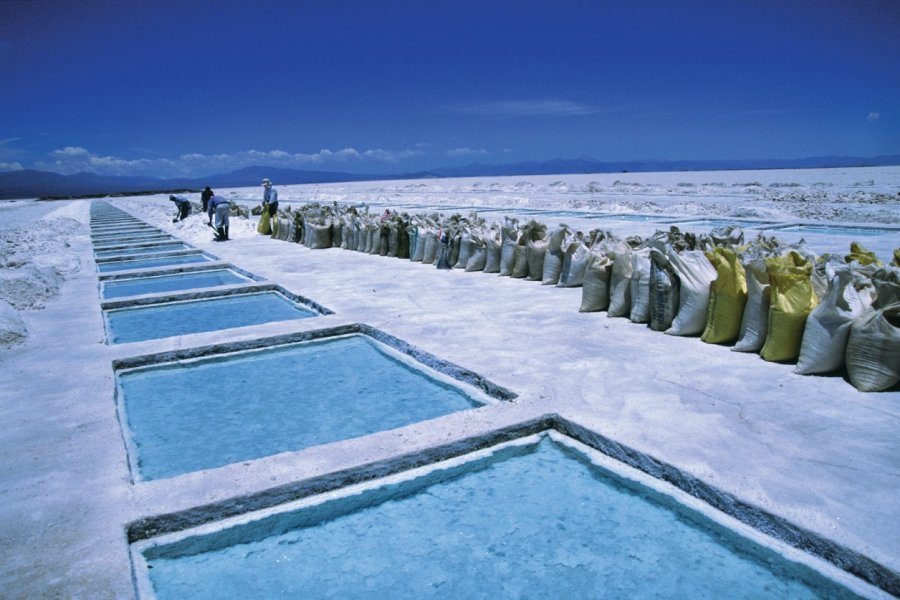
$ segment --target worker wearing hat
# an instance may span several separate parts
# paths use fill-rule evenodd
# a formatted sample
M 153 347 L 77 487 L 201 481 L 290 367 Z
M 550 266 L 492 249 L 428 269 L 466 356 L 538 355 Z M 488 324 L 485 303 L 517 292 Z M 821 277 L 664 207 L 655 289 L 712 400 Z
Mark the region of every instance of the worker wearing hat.
M 262 182 L 264 188 L 263 207 L 268 209 L 268 214 L 273 217 L 277 214 L 278 204 L 278 196 L 276 188 L 273 187 L 269 179 L 265 178 Z

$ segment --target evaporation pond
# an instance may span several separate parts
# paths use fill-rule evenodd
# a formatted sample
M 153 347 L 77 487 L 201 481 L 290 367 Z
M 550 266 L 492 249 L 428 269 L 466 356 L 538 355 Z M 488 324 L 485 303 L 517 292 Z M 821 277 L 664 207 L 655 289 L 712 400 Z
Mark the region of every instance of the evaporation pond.
M 182 255 L 132 260 L 113 261 L 102 263 L 98 263 L 98 271 L 104 273 L 125 270 L 176 265 L 210 261 L 210 258 L 202 254 L 189 254 Z
M 125 248 L 121 248 L 113 250 L 102 250 L 96 252 L 96 258 L 107 258 L 131 255 L 148 254 L 163 252 L 181 251 L 191 249 L 183 243 L 176 243 L 174 244 L 161 244 L 150 246 L 138 246 Z
M 869 227 L 826 225 L 791 225 L 793 226 L 777 227 L 777 231 L 790 232 L 850 236 L 874 236 L 890 234 L 900 234 L 900 229 L 889 228 Z
M 106 310 L 111 343 L 124 343 L 233 328 L 279 321 L 316 317 L 318 313 L 288 299 L 280 293 L 272 291 L 259 293 L 224 296 Z
M 458 387 L 430 375 L 424 368 L 361 334 L 189 362 L 169 364 L 120 373 L 119 381 L 131 442 L 131 461 L 142 479 L 158 479 L 304 448 L 391 429 L 482 405 Z
M 345 493 L 211 531 L 189 534 L 138 549 L 141 575 L 147 577 L 158 598 L 433 598 L 785 598 L 854 597 L 849 591 L 806 566 L 795 563 L 663 495 L 593 464 L 579 451 L 546 438 L 541 442 L 504 448 L 468 461 L 458 461 Z
M 629 214 L 612 214 L 610 215 L 598 215 L 598 218 L 603 220 L 626 221 L 665 221 L 672 218 L 672 217 L 664 215 L 651 215 Z
M 177 291 L 199 288 L 204 288 L 245 283 L 249 284 L 250 280 L 228 269 L 219 269 L 215 270 L 190 272 L 159 276 L 132 278 L 107 281 L 103 283 L 103 298 L 107 299 L 153 293 Z
M 731 226 L 745 228 L 753 228 L 771 224 L 771 222 L 763 221 L 739 221 L 724 219 L 700 219 L 698 220 L 676 222 L 670 222 L 670 224 L 682 228 L 694 228 L 699 227 L 714 228 Z

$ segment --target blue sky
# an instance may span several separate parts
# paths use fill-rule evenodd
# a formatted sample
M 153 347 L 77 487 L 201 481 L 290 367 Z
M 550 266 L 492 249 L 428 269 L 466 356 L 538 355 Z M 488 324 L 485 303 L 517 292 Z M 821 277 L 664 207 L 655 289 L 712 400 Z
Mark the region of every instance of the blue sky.
M 0 170 L 36 168 L 64 173 L 83 171 L 122 175 L 199 176 L 255 165 L 368 173 L 401 173 L 442 166 L 590 156 L 599 160 L 797 158 L 824 155 L 870 156 L 900 153 L 900 2 L 889 0 L 660 2 L 436 0 L 402 1 L 146 1 L 2 0 L 0 4 Z

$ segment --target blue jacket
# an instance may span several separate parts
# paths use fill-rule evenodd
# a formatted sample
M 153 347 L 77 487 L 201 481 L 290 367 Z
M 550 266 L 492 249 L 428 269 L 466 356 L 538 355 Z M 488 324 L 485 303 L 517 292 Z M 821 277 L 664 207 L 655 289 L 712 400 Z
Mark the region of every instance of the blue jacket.
M 263 205 L 272 205 L 277 207 L 278 203 L 278 196 L 276 188 L 272 186 L 265 188 L 263 200 Z
M 216 207 L 222 204 L 228 204 L 229 200 L 223 196 L 215 195 L 210 199 L 208 206 L 208 214 L 211 218 L 215 212 Z

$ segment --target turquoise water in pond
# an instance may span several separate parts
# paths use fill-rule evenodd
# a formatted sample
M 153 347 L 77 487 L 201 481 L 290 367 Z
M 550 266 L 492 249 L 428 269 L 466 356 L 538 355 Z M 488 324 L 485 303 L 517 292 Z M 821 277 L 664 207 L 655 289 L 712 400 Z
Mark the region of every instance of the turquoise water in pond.
M 148 226 L 122 226 L 124 227 L 107 228 L 100 230 L 94 229 L 92 232 L 92 238 L 99 238 L 119 235 L 132 234 L 140 234 L 149 232 L 158 233 L 162 233 L 159 229 Z
M 198 288 L 204 288 L 243 283 L 251 281 L 230 270 L 221 269 L 216 270 L 184 273 L 170 275 L 107 281 L 103 283 L 103 289 L 102 298 L 107 299 L 153 293 L 177 291 Z
M 159 232 L 148 232 L 146 233 L 138 233 L 118 234 L 114 236 L 105 236 L 101 238 L 93 238 L 92 242 L 95 246 L 126 245 L 130 243 L 142 243 L 150 241 L 167 240 L 174 240 L 172 236 Z
M 191 254 L 189 255 L 183 255 L 166 257 L 116 261 L 98 264 L 98 271 L 102 273 L 125 270 L 167 266 L 203 262 L 207 262 L 211 260 L 203 254 Z
M 430 377 L 421 370 L 400 361 L 361 335 L 284 347 L 124 373 L 119 378 L 128 426 L 136 453 L 137 469 L 143 479 L 157 479 L 346 439 L 422 421 L 480 405 L 461 390 Z
M 145 246 L 125 248 L 114 250 L 108 250 L 96 252 L 96 258 L 108 258 L 131 255 L 144 254 L 149 254 L 161 252 L 168 252 L 186 250 L 190 249 L 187 245 L 179 243 L 177 244 L 163 244 L 152 246 Z
M 177 240 L 171 236 L 164 234 L 156 234 L 138 237 L 121 237 L 98 240 L 93 240 L 93 243 L 95 251 L 103 251 L 112 247 L 119 247 L 127 245 L 132 245 L 143 244 L 153 242 L 168 242 L 175 243 Z
M 669 224 L 674 225 L 682 229 L 687 228 L 715 228 L 733 226 L 744 228 L 754 228 L 766 225 L 770 225 L 773 223 L 766 221 L 739 221 L 724 219 L 700 219 L 698 220 L 675 222 L 669 222 Z
M 257 293 L 142 306 L 107 311 L 111 343 L 124 343 L 211 331 L 295 319 L 314 317 L 317 313 L 293 302 L 276 292 Z
M 604 215 L 597 217 L 602 220 L 623 221 L 664 221 L 672 218 L 664 215 L 650 215 L 628 214 L 613 214 L 611 215 Z
M 134 226 L 136 227 L 120 228 L 99 232 L 92 232 L 92 237 L 95 241 L 99 238 L 119 237 L 130 236 L 139 236 L 151 234 L 163 234 L 163 232 L 156 228 L 148 226 Z
M 541 598 L 790 599 L 854 597 L 848 591 L 806 567 L 792 563 L 664 496 L 589 463 L 580 453 L 546 439 L 538 444 L 499 451 L 492 457 L 362 493 L 144 551 L 151 582 L 158 598 Z
M 793 225 L 785 227 L 778 227 L 777 231 L 833 235 L 854 236 L 876 236 L 890 234 L 900 235 L 900 229 L 883 228 L 873 227 L 862 227 L 818 225 Z

